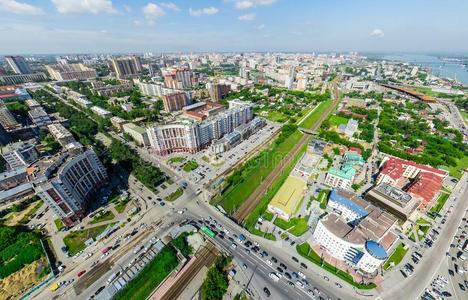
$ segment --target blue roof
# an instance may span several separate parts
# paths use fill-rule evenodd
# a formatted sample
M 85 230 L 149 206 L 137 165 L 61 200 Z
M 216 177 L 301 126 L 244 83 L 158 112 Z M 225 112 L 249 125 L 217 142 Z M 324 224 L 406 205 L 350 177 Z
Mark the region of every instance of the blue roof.
M 368 212 L 362 207 L 357 204 L 353 201 L 339 194 L 336 189 L 333 189 L 330 195 L 329 201 L 333 201 L 337 202 L 342 205 L 351 210 L 361 217 L 367 216 Z
M 368 240 L 365 245 L 367 251 L 374 257 L 382 260 L 387 258 L 389 256 L 388 255 L 385 249 L 377 242 L 372 240 Z

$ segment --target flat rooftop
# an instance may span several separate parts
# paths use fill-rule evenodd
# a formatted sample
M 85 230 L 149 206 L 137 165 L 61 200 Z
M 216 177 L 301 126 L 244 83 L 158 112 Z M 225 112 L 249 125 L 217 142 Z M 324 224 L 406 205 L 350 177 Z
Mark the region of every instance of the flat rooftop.
M 304 189 L 306 188 L 306 182 L 302 179 L 298 177 L 293 176 L 289 176 L 275 195 L 269 205 L 274 207 L 291 216 L 293 214 L 296 207 L 302 198 Z

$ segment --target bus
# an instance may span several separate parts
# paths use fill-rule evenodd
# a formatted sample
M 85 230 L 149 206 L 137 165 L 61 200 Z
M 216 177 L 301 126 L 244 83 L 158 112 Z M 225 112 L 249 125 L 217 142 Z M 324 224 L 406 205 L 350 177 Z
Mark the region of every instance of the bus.
M 201 232 L 202 231 L 207 235 L 212 238 L 216 237 L 215 236 L 215 233 L 210 229 L 206 226 L 202 226 L 201 228 Z

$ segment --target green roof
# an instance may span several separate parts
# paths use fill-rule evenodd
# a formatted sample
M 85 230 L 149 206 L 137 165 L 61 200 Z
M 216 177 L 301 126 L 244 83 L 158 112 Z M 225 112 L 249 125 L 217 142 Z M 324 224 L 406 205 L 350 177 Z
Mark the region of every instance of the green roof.
M 352 180 L 356 173 L 355 169 L 350 166 L 344 165 L 341 169 L 331 168 L 328 173 L 329 173 L 335 176 L 343 178 L 343 179 Z

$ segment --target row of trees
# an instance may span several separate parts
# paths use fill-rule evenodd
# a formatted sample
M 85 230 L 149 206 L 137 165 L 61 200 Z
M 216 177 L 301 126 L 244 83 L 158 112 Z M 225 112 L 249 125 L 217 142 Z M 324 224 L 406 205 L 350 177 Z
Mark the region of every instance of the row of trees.
M 216 260 L 215 265 L 208 270 L 205 281 L 203 283 L 201 290 L 201 296 L 202 300 L 223 300 L 224 295 L 227 291 L 229 285 L 229 281 L 226 268 L 231 262 L 231 258 L 223 255 Z
M 107 119 L 96 117 L 94 121 L 86 114 L 63 103 L 61 101 L 44 91 L 32 92 L 33 97 L 44 104 L 50 110 L 55 111 L 68 120 L 70 130 L 74 135 L 82 144 L 92 146 L 98 156 L 105 166 L 110 169 L 117 167 L 121 167 L 131 173 L 146 186 L 154 191 L 166 178 L 163 172 L 158 168 L 140 158 L 138 154 L 135 150 L 108 135 L 110 125 Z M 105 147 L 101 142 L 95 139 L 95 135 L 99 132 L 107 135 L 112 141 L 109 147 Z

